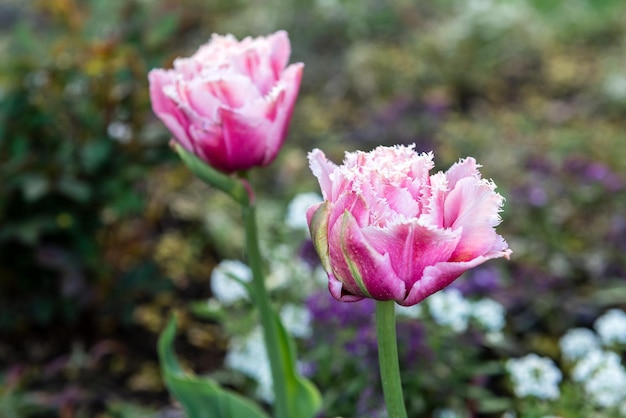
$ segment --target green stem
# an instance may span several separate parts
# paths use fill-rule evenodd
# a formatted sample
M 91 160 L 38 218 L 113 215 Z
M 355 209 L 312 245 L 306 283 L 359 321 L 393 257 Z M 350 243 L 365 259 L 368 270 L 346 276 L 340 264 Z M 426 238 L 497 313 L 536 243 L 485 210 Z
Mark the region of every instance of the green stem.
M 275 396 L 274 410 L 276 418 L 288 418 L 288 407 L 287 390 L 285 382 L 285 366 L 282 360 L 278 345 L 279 337 L 277 325 L 275 321 L 275 314 L 272 310 L 268 293 L 265 286 L 262 259 L 260 252 L 258 238 L 255 212 L 255 208 L 253 204 L 242 206 L 246 235 L 246 248 L 248 263 L 253 275 L 252 288 L 254 295 L 253 299 L 259 311 L 267 351 L 270 362 Z
M 404 402 L 399 368 L 397 344 L 395 316 L 395 301 L 376 301 L 376 325 L 379 354 L 379 364 L 384 397 L 389 418 L 406 418 L 407 415 Z

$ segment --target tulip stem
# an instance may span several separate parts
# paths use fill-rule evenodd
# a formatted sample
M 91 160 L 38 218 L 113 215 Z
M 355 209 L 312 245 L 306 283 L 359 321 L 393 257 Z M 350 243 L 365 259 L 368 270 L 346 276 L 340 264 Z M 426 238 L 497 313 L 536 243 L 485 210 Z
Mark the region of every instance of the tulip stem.
M 389 418 L 407 418 L 402 389 L 399 366 L 396 333 L 395 310 L 395 301 L 376 301 L 376 326 L 379 355 L 379 365 L 384 398 Z
M 278 345 L 279 337 L 275 313 L 270 303 L 269 296 L 265 284 L 262 259 L 259 246 L 255 210 L 254 204 L 242 205 L 246 236 L 246 249 L 249 267 L 252 271 L 252 298 L 259 312 L 264 335 L 265 343 L 270 363 L 275 396 L 274 411 L 276 418 L 288 418 L 288 405 L 287 390 L 285 380 L 286 371 Z

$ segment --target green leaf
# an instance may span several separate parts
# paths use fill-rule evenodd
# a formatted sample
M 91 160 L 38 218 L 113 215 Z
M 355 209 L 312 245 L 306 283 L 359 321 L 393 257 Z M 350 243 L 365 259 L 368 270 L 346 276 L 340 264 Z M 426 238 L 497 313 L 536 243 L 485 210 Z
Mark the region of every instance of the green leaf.
M 91 192 L 89 184 L 76 178 L 68 177 L 64 177 L 59 180 L 57 184 L 58 191 L 66 196 L 73 199 L 78 202 L 83 203 L 87 202 L 91 196 Z
M 278 331 L 278 345 L 282 360 L 285 365 L 285 376 L 288 398 L 289 417 L 308 418 L 314 417 L 320 409 L 322 404 L 322 399 L 318 390 L 313 383 L 298 373 L 296 367 L 296 356 L 295 343 L 282 324 L 277 314 L 273 313 Z
M 248 206 L 250 202 L 249 196 L 249 192 L 243 182 L 239 179 L 216 170 L 178 144 L 174 145 L 175 150 L 188 168 L 198 177 L 206 183 L 226 193 L 234 199 L 235 201 L 244 206 Z
M 146 40 L 146 44 L 152 47 L 158 47 L 165 42 L 172 38 L 179 26 L 179 17 L 174 14 L 169 14 L 160 19 L 157 25 L 153 25 L 152 31 L 147 34 Z
M 158 351 L 164 381 L 170 392 L 183 406 L 187 418 L 270 418 L 260 407 L 245 398 L 233 392 L 222 389 L 217 383 L 209 379 L 200 378 L 190 373 L 183 371 L 177 359 L 172 347 L 176 332 L 175 318 L 173 316 L 159 338 Z
M 84 170 L 88 173 L 92 173 L 99 169 L 107 160 L 112 151 L 112 141 L 108 140 L 105 141 L 93 140 L 86 143 L 81 150 L 81 159 L 80 161 Z

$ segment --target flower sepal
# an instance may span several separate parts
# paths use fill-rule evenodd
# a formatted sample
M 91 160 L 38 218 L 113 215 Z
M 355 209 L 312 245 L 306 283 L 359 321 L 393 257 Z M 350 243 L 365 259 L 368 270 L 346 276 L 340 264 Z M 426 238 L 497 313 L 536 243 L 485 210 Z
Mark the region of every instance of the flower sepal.
M 186 150 L 178 143 L 172 141 L 172 146 L 186 166 L 200 179 L 207 184 L 220 190 L 226 193 L 238 203 L 245 207 L 249 206 L 254 201 L 253 194 L 246 180 L 232 175 L 225 174 L 215 169 L 191 153 Z

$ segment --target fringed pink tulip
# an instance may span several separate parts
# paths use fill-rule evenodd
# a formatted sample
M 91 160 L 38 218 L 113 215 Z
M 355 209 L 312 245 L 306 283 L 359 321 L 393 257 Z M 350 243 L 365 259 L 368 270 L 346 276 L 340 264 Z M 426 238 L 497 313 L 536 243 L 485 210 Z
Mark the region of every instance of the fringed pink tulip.
M 490 259 L 504 257 L 508 259 L 511 252 L 503 238 L 496 234 L 495 227 L 501 220 L 499 214 L 505 199 L 495 191 L 496 185 L 491 181 L 480 178 L 479 166 L 473 158 L 462 159 L 445 172 L 429 173 L 434 166 L 432 153 L 417 154 L 411 146 L 381 147 L 369 152 L 346 153 L 343 165 L 338 166 L 326 159 L 323 152 L 316 149 L 309 154 L 310 167 L 320 184 L 325 201 L 308 208 L 307 217 L 314 244 L 329 278 L 329 289 L 335 299 L 347 302 L 370 298 L 381 300 L 393 300 L 402 305 L 413 305 L 450 284 L 465 271 Z
M 231 35 L 215 35 L 191 57 L 176 59 L 172 70 L 154 69 L 149 73 L 150 89 L 153 110 L 183 147 L 216 169 L 226 173 L 267 165 L 274 160 L 284 141 L 301 81 L 303 64 L 299 63 L 287 66 L 291 50 L 287 32 L 279 31 L 267 37 L 249 38 L 238 41 Z

